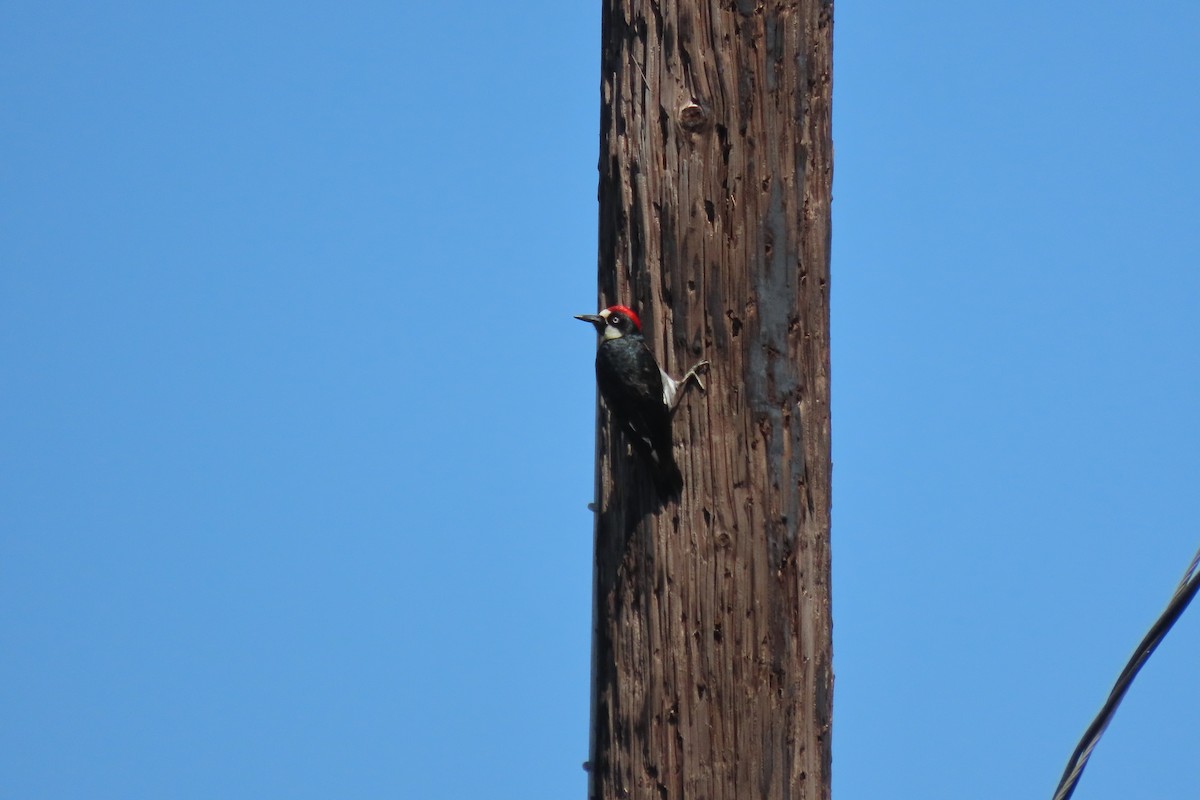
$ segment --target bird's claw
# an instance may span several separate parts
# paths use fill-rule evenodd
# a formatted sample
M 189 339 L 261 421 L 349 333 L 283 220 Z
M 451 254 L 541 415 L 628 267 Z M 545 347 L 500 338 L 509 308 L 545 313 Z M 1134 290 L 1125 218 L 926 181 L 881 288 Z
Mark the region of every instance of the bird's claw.
M 693 381 L 699 386 L 700 390 L 706 392 L 706 388 L 698 373 L 703 369 L 707 369 L 710 365 L 710 361 L 704 360 L 690 367 L 677 382 L 671 381 L 675 388 L 672 392 L 672 398 L 669 402 L 669 410 L 673 414 L 678 407 L 686 391 L 687 383 L 689 379 Z
M 690 378 L 697 384 L 702 391 L 707 391 L 705 386 L 699 376 L 698 371 L 702 369 L 707 370 L 711 363 L 707 360 L 702 360 L 687 370 L 681 379 L 680 383 L 683 384 Z

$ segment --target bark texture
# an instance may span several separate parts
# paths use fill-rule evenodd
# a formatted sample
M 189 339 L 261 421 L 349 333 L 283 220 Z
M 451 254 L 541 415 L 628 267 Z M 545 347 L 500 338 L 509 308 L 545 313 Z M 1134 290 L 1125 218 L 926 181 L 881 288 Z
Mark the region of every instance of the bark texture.
M 681 501 L 662 504 L 615 427 L 602 415 L 598 447 L 591 799 L 714 800 L 829 798 L 831 717 L 829 303 L 832 2 L 819 0 L 603 0 L 599 306 L 623 302 L 639 311 L 651 347 L 666 370 L 676 376 L 701 357 L 712 360 L 705 393 L 690 389 L 675 418 L 675 449 L 686 483 Z

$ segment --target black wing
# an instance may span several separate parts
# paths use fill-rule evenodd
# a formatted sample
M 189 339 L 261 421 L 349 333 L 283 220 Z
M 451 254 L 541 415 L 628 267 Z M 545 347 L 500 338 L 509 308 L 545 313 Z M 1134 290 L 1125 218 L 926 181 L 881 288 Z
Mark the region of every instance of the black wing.
M 659 491 L 666 496 L 678 496 L 682 486 L 682 476 L 673 456 L 670 412 L 663 399 L 662 375 L 649 349 L 641 338 L 623 337 L 600 344 L 596 362 L 597 378 L 601 393 L 613 416 L 626 432 L 635 448 L 648 463 Z

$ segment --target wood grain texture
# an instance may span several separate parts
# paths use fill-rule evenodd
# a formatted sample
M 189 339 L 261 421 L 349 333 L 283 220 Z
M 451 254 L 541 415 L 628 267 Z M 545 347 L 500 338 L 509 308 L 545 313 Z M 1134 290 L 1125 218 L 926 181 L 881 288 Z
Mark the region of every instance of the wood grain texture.
M 651 346 L 667 371 L 676 376 L 701 357 L 712 360 L 707 393 L 690 390 L 675 418 L 675 449 L 686 483 L 681 501 L 662 505 L 614 426 L 602 414 L 598 447 L 591 799 L 728 800 L 829 797 L 831 700 L 829 314 L 829 265 L 832 152 L 830 123 L 832 2 L 731 0 L 603 0 L 599 282 L 600 308 L 621 301 L 639 311 Z

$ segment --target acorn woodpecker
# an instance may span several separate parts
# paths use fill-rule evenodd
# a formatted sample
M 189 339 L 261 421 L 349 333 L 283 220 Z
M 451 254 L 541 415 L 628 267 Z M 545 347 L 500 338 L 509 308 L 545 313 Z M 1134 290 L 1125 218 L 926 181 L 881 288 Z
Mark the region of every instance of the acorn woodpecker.
M 614 305 L 595 315 L 576 315 L 577 319 L 593 324 L 601 337 L 596 358 L 596 371 L 599 390 L 609 410 L 646 463 L 659 493 L 665 497 L 678 497 L 682 488 L 682 476 L 673 456 L 671 417 L 687 380 L 691 378 L 704 389 L 695 371 L 709 364 L 703 361 L 694 366 L 677 382 L 661 369 L 647 346 L 638 316 L 627 306 Z

